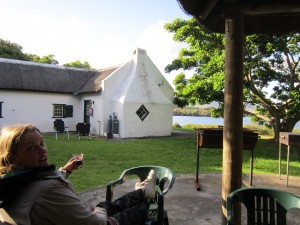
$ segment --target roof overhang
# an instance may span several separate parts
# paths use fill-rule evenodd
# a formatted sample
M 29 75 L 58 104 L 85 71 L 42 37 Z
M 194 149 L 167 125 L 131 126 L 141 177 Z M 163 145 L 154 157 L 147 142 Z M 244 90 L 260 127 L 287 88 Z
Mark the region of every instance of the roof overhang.
M 183 10 L 194 17 L 202 25 L 203 25 L 212 32 L 224 33 L 225 29 L 225 21 L 226 15 L 233 14 L 242 14 L 244 17 L 244 26 L 245 34 L 268 33 L 296 33 L 300 32 L 300 1 L 298 0 L 238 0 L 178 0 Z

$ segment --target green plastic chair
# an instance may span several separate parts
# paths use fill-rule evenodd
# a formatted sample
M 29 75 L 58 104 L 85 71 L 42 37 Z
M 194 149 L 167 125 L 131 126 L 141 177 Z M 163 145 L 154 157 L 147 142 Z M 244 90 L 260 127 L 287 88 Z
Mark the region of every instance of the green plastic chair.
M 141 166 L 137 167 L 131 168 L 122 172 L 121 176 L 116 180 L 111 182 L 107 185 L 106 198 L 107 201 L 112 201 L 113 197 L 113 191 L 116 186 L 121 184 L 126 181 L 128 176 L 132 176 L 133 175 L 139 178 L 141 182 L 146 179 L 151 169 L 155 170 L 157 177 L 156 198 L 150 202 L 150 207 L 147 218 L 144 224 L 147 225 L 167 225 L 169 224 L 167 212 L 164 208 L 164 197 L 167 193 L 172 188 L 175 181 L 175 175 L 172 170 L 168 168 L 157 166 Z
M 269 188 L 250 187 L 248 188 L 241 188 L 229 194 L 227 198 L 227 219 L 228 225 L 233 225 L 234 212 L 233 207 L 237 202 L 241 202 L 245 205 L 247 212 L 247 225 L 286 225 L 286 214 L 289 209 L 296 208 L 300 208 L 300 198 L 297 196 L 287 192 L 280 190 Z

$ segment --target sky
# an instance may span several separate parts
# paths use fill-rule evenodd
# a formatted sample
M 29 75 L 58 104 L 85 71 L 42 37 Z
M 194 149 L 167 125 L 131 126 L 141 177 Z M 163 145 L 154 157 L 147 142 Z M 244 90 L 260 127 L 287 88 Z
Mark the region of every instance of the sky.
M 101 69 L 121 64 L 130 61 L 134 48 L 142 48 L 146 50 L 148 55 L 171 85 L 175 76 L 178 72 L 173 72 L 170 74 L 164 74 L 164 67 L 177 57 L 179 51 L 184 47 L 184 43 L 179 43 L 172 40 L 173 34 L 166 32 L 163 27 L 164 23 L 171 22 L 176 18 L 187 19 L 192 18 L 183 12 L 176 0 L 117 0 L 113 1 L 93 0 L 0 0 L 0 38 L 12 42 L 16 43 L 23 47 L 23 53 L 29 53 L 38 55 L 41 57 L 46 55 L 53 54 L 60 65 L 78 60 L 82 62 L 87 61 L 94 69 Z

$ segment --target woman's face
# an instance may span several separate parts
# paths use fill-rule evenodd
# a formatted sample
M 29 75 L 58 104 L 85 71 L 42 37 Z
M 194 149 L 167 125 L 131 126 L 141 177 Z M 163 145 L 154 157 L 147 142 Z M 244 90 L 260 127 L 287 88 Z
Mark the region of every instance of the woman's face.
M 17 148 L 16 161 L 15 163 L 20 166 L 26 167 L 27 168 L 31 168 L 44 167 L 49 165 L 47 155 L 48 150 L 47 149 L 44 144 L 44 141 L 42 135 L 37 131 L 30 131 L 24 135 L 21 139 L 19 143 Z

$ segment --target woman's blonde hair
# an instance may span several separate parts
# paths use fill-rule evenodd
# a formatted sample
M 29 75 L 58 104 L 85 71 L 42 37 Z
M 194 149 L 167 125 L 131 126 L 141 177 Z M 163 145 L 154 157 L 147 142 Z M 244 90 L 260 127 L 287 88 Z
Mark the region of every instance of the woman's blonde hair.
M 3 174 L 8 172 L 14 167 L 14 163 L 18 145 L 23 136 L 29 132 L 36 131 L 40 132 L 39 129 L 34 126 L 30 124 L 19 124 L 15 125 L 9 125 L 2 128 L 0 132 L 0 175 L 4 175 Z

